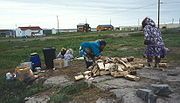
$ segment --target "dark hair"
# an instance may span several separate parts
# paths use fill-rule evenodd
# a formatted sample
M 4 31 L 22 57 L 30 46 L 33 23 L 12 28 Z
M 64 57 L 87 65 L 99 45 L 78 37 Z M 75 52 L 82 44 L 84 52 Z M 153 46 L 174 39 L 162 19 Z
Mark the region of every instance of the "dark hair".
M 105 47 L 106 45 L 107 44 L 105 40 L 99 40 L 99 42 L 100 46 L 104 45 Z
M 142 22 L 142 26 L 143 28 L 148 24 L 146 22 L 147 18 L 147 16 Z

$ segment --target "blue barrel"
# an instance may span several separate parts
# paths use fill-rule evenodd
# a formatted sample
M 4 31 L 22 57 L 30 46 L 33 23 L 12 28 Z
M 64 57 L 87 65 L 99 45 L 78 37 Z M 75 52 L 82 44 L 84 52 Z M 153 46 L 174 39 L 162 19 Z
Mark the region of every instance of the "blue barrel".
M 32 71 L 35 71 L 36 66 L 37 67 L 41 67 L 41 61 L 39 55 L 36 53 L 31 53 L 30 61 L 32 62 Z

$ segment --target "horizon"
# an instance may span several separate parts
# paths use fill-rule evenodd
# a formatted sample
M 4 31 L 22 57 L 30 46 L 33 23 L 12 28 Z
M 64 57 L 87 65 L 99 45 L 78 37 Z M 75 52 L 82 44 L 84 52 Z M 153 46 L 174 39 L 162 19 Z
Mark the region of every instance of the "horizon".
M 6 28 L 13 29 L 22 26 L 39 26 L 42 28 L 52 29 L 53 28 L 57 29 L 57 15 L 59 19 L 59 29 L 69 29 L 76 28 L 77 24 L 82 23 L 89 23 L 92 28 L 96 28 L 97 25 L 112 24 L 114 27 L 125 26 L 141 25 L 141 21 L 146 17 L 151 17 L 157 24 L 157 0 L 148 1 L 140 0 L 133 0 L 135 1 L 127 0 L 126 1 L 120 0 L 113 0 L 115 1 L 107 0 L 89 0 L 91 1 L 77 0 L 76 1 L 70 0 L 65 1 L 59 0 L 44 1 L 30 0 L 15 0 L 17 1 L 11 0 L 0 0 L 0 9 L 1 13 L 0 16 L 0 20 L 2 20 L 0 24 L 0 29 Z M 161 0 L 161 13 L 160 24 L 179 23 L 180 21 L 180 7 L 180 2 L 177 0 L 170 0 L 172 1 L 165 0 Z

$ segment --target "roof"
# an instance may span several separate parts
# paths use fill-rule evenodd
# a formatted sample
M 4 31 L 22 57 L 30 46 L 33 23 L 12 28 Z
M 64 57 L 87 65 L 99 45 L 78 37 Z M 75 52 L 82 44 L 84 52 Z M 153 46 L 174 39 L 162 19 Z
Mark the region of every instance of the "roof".
M 97 26 L 108 27 L 114 27 L 111 25 L 99 25 Z
M 1 32 L 9 31 L 13 31 L 15 30 L 5 29 L 0 29 Z
M 22 30 L 29 30 L 27 29 L 32 30 L 43 30 L 38 26 L 30 26 L 28 27 L 17 27 L 20 28 Z
M 87 23 L 79 23 L 77 26 L 90 25 Z

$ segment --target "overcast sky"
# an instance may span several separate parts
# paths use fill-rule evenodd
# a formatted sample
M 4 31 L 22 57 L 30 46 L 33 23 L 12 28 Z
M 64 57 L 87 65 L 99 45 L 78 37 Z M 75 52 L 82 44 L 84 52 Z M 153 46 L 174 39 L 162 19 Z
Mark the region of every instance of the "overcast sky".
M 57 28 L 57 14 L 59 19 L 60 28 L 76 28 L 76 25 L 80 23 L 86 23 L 86 18 L 91 27 L 95 27 L 100 24 L 110 24 L 110 19 L 113 26 L 117 26 L 134 25 L 138 25 L 138 18 L 140 24 L 142 20 L 147 16 L 153 18 L 156 22 L 157 16 L 157 0 L 0 0 L 0 29 L 5 28 L 10 28 L 12 29 L 17 27 L 15 26 L 40 26 L 43 28 Z M 180 13 L 180 0 L 162 0 L 161 9 L 161 23 L 171 23 L 173 18 L 175 22 L 179 23 Z

